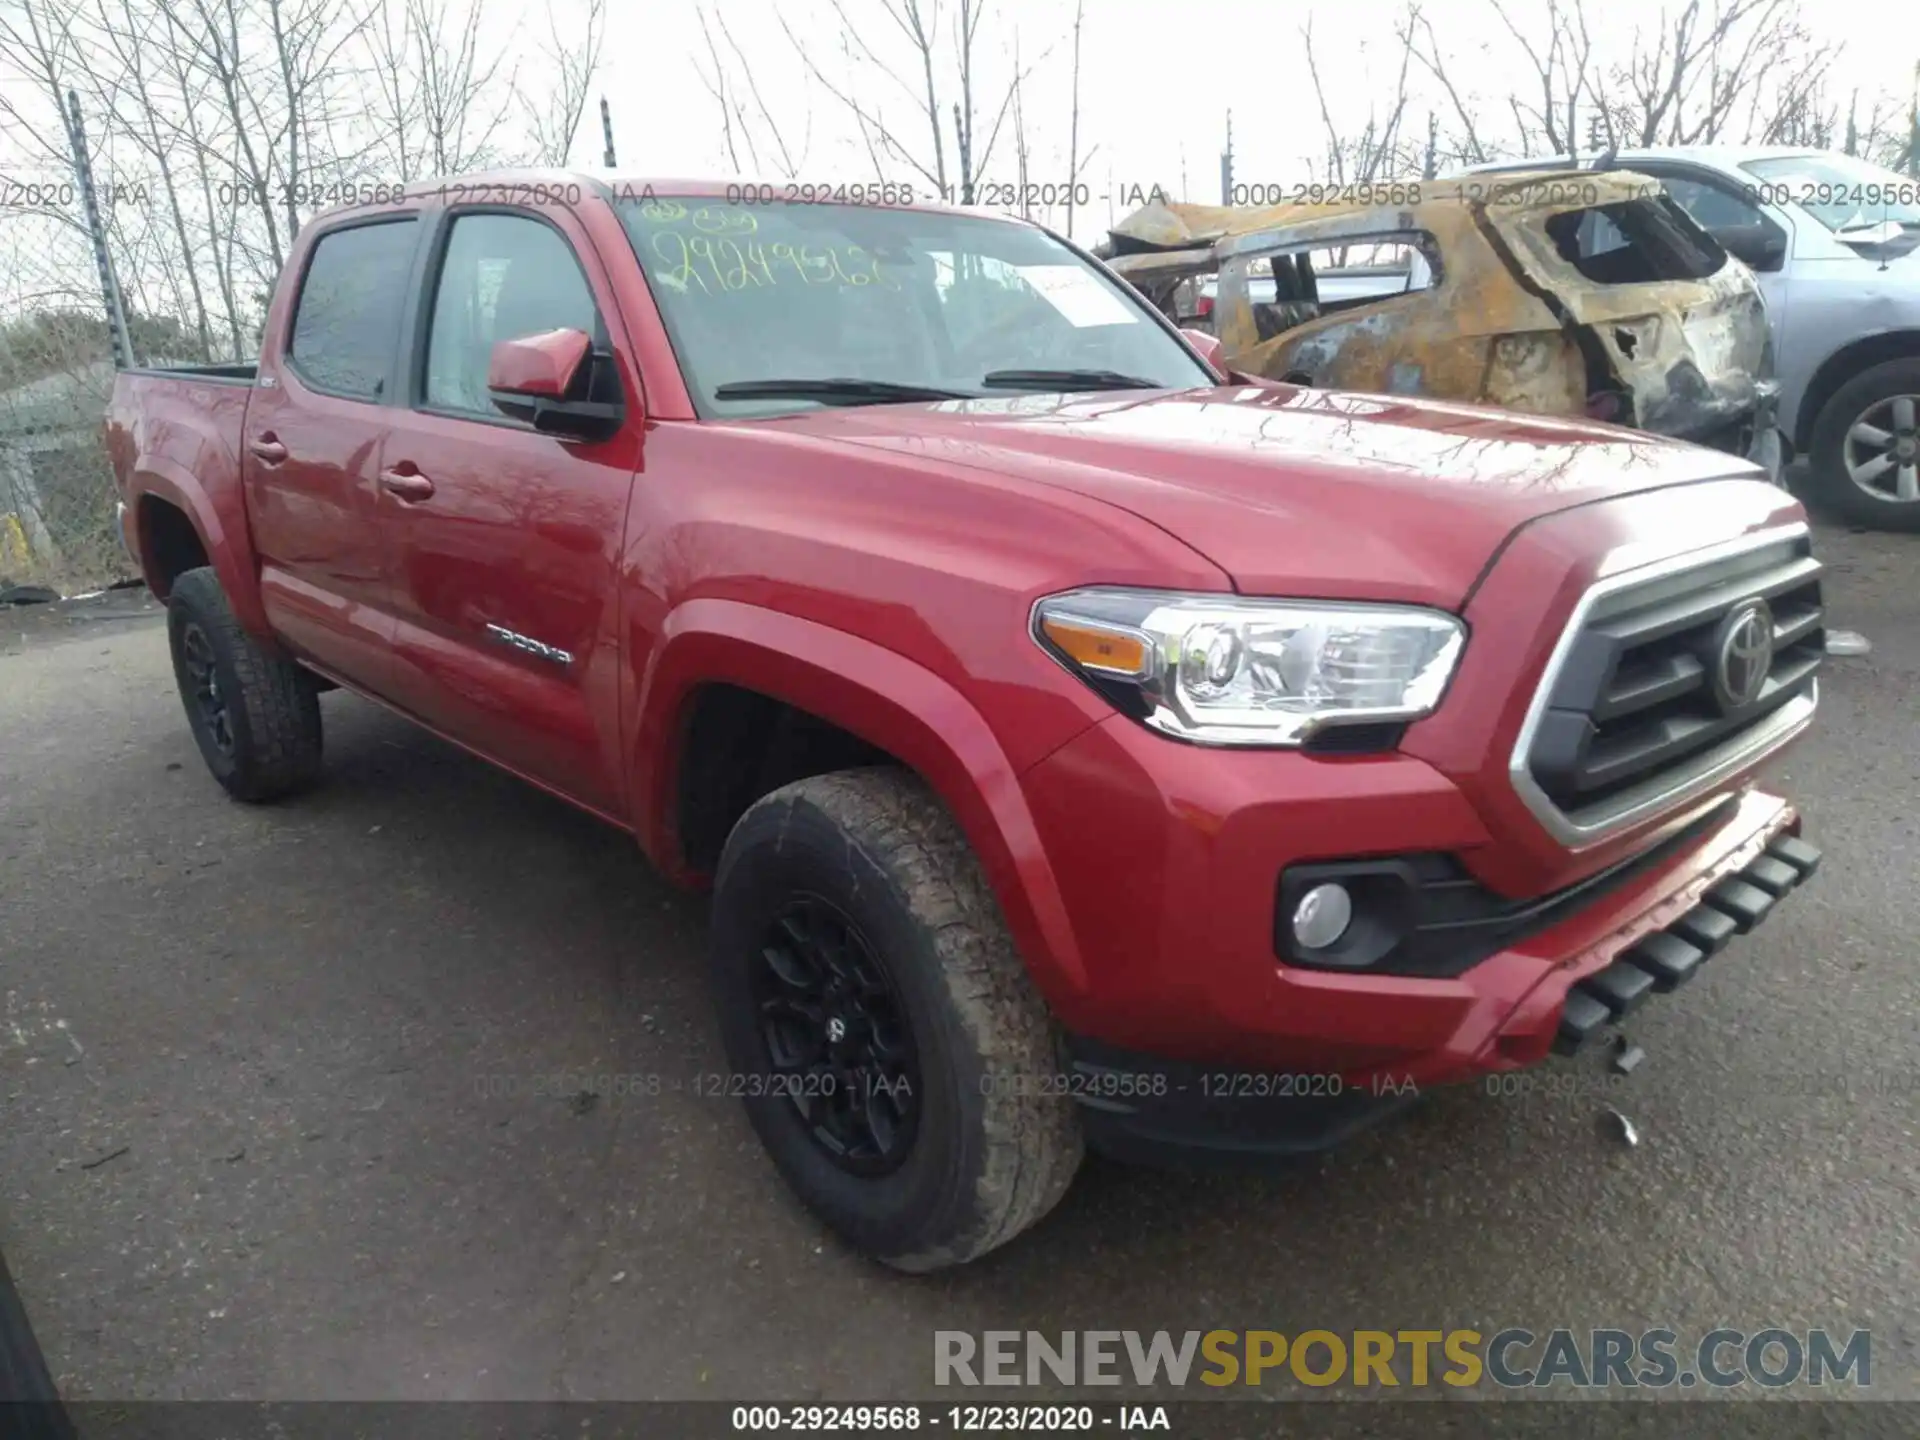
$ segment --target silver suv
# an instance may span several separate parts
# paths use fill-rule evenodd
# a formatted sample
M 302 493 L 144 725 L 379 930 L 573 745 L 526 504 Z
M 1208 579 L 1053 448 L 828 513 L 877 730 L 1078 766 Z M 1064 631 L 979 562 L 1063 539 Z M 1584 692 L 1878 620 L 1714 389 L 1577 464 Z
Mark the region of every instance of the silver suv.
M 1780 147 L 1707 146 L 1624 150 L 1577 163 L 1564 156 L 1475 166 L 1464 174 L 1563 166 L 1628 170 L 1659 178 L 1676 201 L 1727 250 L 1753 269 L 1770 312 L 1782 431 L 1809 459 L 1810 483 L 1817 497 L 1853 521 L 1881 528 L 1920 532 L 1920 257 L 1920 181 L 1845 154 Z

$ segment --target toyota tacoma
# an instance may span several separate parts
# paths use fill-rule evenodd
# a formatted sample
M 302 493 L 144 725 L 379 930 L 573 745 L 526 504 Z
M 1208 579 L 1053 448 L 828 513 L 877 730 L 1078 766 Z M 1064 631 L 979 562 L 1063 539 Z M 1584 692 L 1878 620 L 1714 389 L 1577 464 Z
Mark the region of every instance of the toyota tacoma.
M 922 1271 L 975 1258 L 1035 1223 L 1062 1197 L 1087 1147 L 1150 1161 L 1258 1160 L 1322 1147 L 1425 1090 L 1600 1044 L 1636 1006 L 1684 985 L 1816 868 L 1796 811 L 1755 775 L 1812 721 L 1823 642 L 1820 571 L 1798 503 L 1738 457 L 1622 428 L 1428 399 L 1301 388 L 1222 370 L 1211 338 L 1186 336 L 1097 261 L 1037 224 L 872 196 L 804 204 L 761 190 L 518 171 L 423 185 L 308 222 L 271 297 L 257 365 L 123 371 L 107 421 L 127 543 L 160 598 L 186 720 L 212 775 L 239 801 L 271 802 L 317 779 L 326 690 L 352 690 L 629 832 L 667 876 L 712 890 L 710 973 L 732 1085 L 779 1172 L 835 1232 L 891 1266 Z

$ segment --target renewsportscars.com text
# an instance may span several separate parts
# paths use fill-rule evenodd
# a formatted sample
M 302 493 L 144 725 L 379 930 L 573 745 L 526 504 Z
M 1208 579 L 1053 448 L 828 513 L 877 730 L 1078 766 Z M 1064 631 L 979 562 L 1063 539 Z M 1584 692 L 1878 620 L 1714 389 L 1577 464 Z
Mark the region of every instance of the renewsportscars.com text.
M 1268 1386 L 1387 1388 L 1427 1386 L 1525 1388 L 1708 1388 L 1810 1386 L 1867 1388 L 1871 1385 L 1871 1333 L 1863 1331 L 1716 1328 L 1689 1340 L 1671 1329 L 1553 1329 L 1540 1334 L 1517 1326 L 1485 1334 L 1476 1330 L 1233 1331 L 1139 1332 L 935 1331 L 935 1383 L 940 1386 Z

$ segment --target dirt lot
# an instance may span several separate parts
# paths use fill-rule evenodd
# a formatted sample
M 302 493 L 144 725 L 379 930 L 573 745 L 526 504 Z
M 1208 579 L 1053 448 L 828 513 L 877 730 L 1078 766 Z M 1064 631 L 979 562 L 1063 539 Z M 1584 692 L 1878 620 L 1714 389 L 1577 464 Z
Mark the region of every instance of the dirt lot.
M 1199 1179 L 1091 1164 L 1059 1213 L 1016 1245 L 963 1272 L 906 1280 L 851 1257 L 787 1198 L 733 1102 L 699 1098 L 683 1083 L 720 1065 L 701 975 L 704 903 L 668 891 L 620 837 L 347 695 L 327 696 L 329 771 L 319 792 L 272 810 L 230 804 L 203 771 L 178 710 L 157 613 L 137 594 L 102 597 L 87 615 L 0 613 L 0 1240 L 62 1388 L 72 1397 L 879 1398 L 931 1394 L 934 1329 L 1675 1327 L 1871 1327 L 1878 1392 L 1920 1397 L 1919 997 L 1911 938 L 1920 928 L 1920 721 L 1915 539 L 1825 532 L 1834 622 L 1866 632 L 1872 655 L 1832 662 L 1819 728 L 1779 775 L 1829 856 L 1821 876 L 1748 941 L 1633 1029 L 1650 1056 L 1618 1101 L 1642 1134 L 1631 1150 L 1603 1129 L 1596 1099 L 1442 1094 L 1329 1158 L 1272 1178 Z

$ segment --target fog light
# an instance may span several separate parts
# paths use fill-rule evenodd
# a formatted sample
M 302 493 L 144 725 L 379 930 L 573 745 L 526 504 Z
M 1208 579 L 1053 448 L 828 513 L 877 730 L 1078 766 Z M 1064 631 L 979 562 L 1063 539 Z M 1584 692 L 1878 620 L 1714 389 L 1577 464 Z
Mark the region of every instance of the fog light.
M 1304 895 L 1295 909 L 1292 919 L 1292 929 L 1295 940 L 1304 949 L 1322 949 L 1335 943 L 1346 933 L 1353 916 L 1352 900 L 1345 886 L 1334 883 L 1317 885 Z

